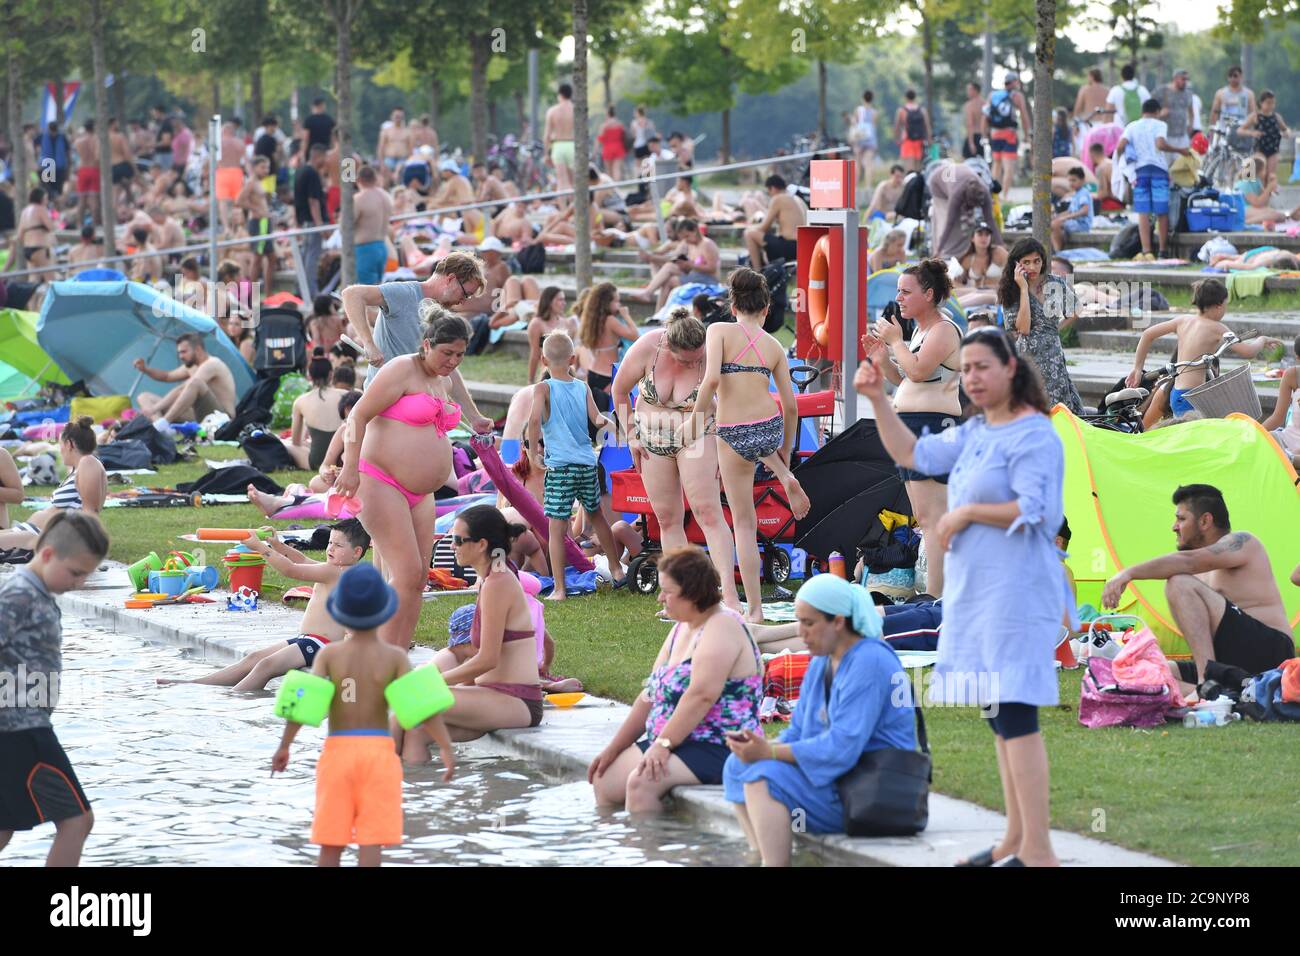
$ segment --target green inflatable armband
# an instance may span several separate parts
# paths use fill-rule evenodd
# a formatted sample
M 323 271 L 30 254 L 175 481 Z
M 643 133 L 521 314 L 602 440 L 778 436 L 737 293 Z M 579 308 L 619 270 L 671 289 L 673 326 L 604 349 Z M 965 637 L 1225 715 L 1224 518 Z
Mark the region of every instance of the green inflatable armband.
M 275 715 L 298 724 L 318 727 L 326 719 L 336 687 L 330 680 L 299 670 L 291 670 L 286 674 L 275 701 Z
M 384 693 L 388 703 L 403 729 L 409 730 L 426 720 L 450 708 L 454 702 L 454 697 L 436 666 L 427 665 L 412 670 L 387 686 Z

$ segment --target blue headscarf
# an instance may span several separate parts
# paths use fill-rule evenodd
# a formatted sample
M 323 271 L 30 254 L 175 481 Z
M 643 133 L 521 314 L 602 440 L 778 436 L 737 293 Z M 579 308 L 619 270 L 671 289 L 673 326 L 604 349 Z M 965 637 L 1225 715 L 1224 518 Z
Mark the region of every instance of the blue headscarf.
M 845 617 L 853 631 L 866 638 L 880 638 L 882 634 L 882 620 L 868 591 L 859 585 L 852 584 L 832 574 L 825 573 L 817 575 L 806 581 L 795 597 L 826 614 Z
M 471 642 L 471 634 L 473 619 L 475 611 L 475 604 L 471 603 L 456 608 L 451 614 L 448 622 L 449 640 L 448 646 L 452 647 Z

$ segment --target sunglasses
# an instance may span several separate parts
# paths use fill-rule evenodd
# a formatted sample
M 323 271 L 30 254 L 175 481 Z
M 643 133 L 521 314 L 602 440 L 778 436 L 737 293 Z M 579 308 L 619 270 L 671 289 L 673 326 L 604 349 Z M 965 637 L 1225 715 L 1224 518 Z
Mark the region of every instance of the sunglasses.
M 459 547 L 465 544 L 478 540 L 453 534 L 451 537 L 452 543 L 454 547 Z

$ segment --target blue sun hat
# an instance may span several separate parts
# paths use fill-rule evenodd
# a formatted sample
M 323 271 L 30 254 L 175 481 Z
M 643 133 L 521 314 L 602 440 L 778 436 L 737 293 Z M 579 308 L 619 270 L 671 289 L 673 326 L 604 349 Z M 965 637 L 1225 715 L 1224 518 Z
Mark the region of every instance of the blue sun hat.
M 356 630 L 363 630 L 377 627 L 395 615 L 398 605 L 398 596 L 394 589 L 387 584 L 371 563 L 351 566 L 341 575 L 335 588 L 327 600 L 327 609 L 333 618 L 346 627 Z

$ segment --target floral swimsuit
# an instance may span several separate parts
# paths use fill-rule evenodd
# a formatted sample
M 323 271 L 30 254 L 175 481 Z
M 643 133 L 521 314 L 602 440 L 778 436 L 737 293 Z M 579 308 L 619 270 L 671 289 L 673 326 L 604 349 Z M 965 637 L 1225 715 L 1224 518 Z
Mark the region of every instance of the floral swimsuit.
M 728 678 L 717 701 L 688 736 L 689 740 L 726 746 L 726 732 L 746 731 L 759 732 L 758 712 L 763 682 L 763 670 L 759 651 L 746 626 L 746 633 L 759 666 L 756 674 L 745 678 Z M 646 723 L 646 735 L 652 740 L 658 736 L 673 714 L 678 703 L 690 684 L 692 661 L 688 658 L 674 666 L 665 665 L 654 670 L 647 681 L 647 692 L 652 704 Z M 670 660 L 679 624 L 675 625 L 670 640 L 668 656 Z

